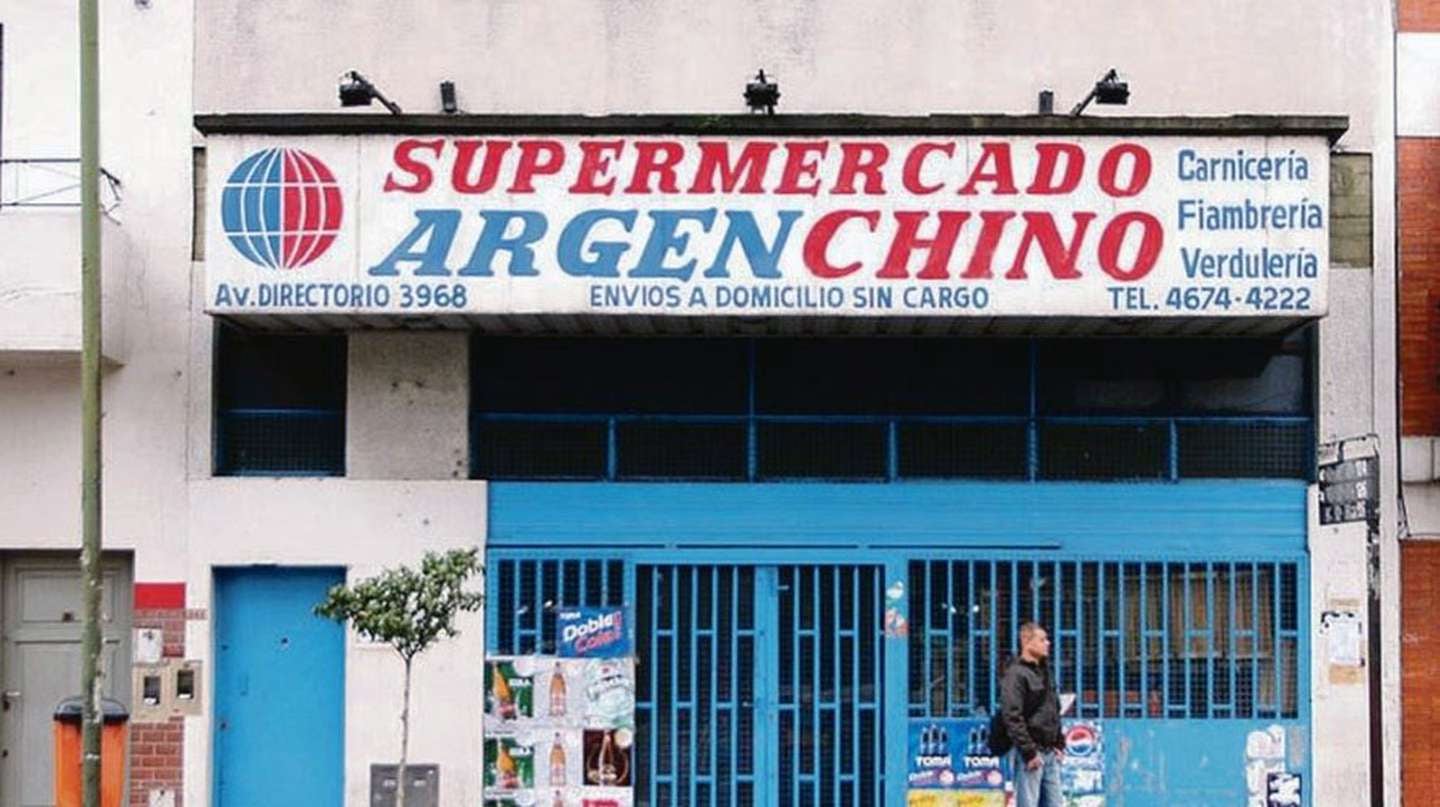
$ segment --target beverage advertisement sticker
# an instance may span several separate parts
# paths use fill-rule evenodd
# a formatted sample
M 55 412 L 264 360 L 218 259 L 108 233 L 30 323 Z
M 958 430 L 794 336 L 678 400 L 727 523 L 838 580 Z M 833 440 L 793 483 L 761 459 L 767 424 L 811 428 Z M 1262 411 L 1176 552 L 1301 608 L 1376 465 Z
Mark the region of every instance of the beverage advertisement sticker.
M 530 719 L 534 714 L 534 666 L 529 659 L 496 657 L 487 662 L 485 678 L 485 722 L 487 730 L 496 730 L 508 724 L 512 727 L 521 721 Z
M 633 807 L 633 795 L 628 788 L 540 788 L 534 793 L 527 792 L 517 795 L 487 795 L 484 800 L 484 807 Z
M 635 696 L 633 658 L 568 658 L 538 656 L 490 657 L 485 668 L 484 800 L 487 807 L 628 807 L 634 802 L 629 789 L 632 785 Z
M 910 720 L 908 735 L 908 756 L 910 761 L 907 785 L 910 789 L 989 790 L 1004 790 L 1004 780 L 1000 758 L 991 754 L 988 744 L 988 719 L 964 719 Z
M 1002 790 L 948 790 L 920 789 L 907 792 L 907 807 L 1005 807 L 1007 803 L 1007 794 Z
M 1104 777 L 1105 761 L 1102 726 L 1098 721 L 1072 720 L 1063 723 L 1066 745 L 1066 753 L 1061 769 L 1062 789 L 1071 797 L 1091 796 L 1103 797 L 1105 790 Z M 1095 804 L 1093 799 L 1086 804 Z
M 583 785 L 607 788 L 629 788 L 632 784 L 633 759 L 632 754 L 634 742 L 633 732 L 629 729 L 585 729 L 583 737 Z
M 532 789 L 535 784 L 534 747 L 514 737 L 501 737 L 486 740 L 484 748 L 485 759 L 484 782 L 486 791 L 509 791 L 516 792 Z
M 631 653 L 631 645 L 625 609 L 620 607 L 582 607 L 562 609 L 557 615 L 558 651 L 561 657 L 617 658 L 628 657 Z
M 591 659 L 584 661 L 584 724 L 587 728 L 630 729 L 634 728 L 635 691 L 634 660 L 629 658 L 619 659 Z
M 541 770 L 537 775 L 537 788 L 543 791 L 562 789 L 580 784 L 582 780 L 582 737 L 580 732 L 572 730 L 556 730 L 545 736 L 536 737 L 535 747 L 541 752 Z

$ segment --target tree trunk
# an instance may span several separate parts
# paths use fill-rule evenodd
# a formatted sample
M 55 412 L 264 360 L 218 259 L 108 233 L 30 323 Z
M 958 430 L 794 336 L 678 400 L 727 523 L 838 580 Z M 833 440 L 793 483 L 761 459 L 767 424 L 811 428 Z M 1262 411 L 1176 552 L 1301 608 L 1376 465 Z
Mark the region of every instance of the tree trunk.
M 397 783 L 396 807 L 405 807 L 407 775 L 410 697 L 411 687 L 412 657 L 405 657 L 403 704 L 401 716 L 402 730 L 402 738 L 401 751 L 397 772 Z

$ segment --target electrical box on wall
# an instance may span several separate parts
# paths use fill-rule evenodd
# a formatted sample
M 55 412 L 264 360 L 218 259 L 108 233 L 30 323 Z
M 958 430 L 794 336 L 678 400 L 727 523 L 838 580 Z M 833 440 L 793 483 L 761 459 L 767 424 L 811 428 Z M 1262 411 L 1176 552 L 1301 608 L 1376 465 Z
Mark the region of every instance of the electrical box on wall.
M 168 716 L 168 707 L 165 696 L 166 665 L 162 663 L 149 664 L 145 663 L 138 663 L 134 665 L 132 676 L 132 721 L 137 723 L 148 722 L 163 722 Z
M 201 683 L 203 679 L 200 661 L 174 659 L 163 659 L 157 663 L 135 663 L 132 678 L 133 722 L 162 722 L 176 715 L 202 715 Z
M 439 766 L 431 764 L 414 764 L 406 766 L 406 807 L 439 807 Z M 393 807 L 396 803 L 398 765 L 371 764 L 370 807 Z
M 201 662 L 192 660 L 177 660 L 171 662 L 172 706 L 172 714 L 191 716 L 202 715 L 201 700 L 201 683 L 203 679 L 201 672 Z

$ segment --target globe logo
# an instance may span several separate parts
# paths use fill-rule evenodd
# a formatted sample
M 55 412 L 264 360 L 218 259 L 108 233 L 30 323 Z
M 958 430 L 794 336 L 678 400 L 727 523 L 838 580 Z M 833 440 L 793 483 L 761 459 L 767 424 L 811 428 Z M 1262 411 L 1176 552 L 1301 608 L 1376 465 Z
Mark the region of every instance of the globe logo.
M 292 269 L 304 266 L 319 258 L 333 243 L 340 228 L 343 207 L 340 190 L 330 169 L 316 157 L 304 151 L 288 148 L 273 148 L 253 153 L 238 164 L 226 182 L 221 193 L 221 218 L 224 232 L 237 251 L 252 263 L 272 269 Z

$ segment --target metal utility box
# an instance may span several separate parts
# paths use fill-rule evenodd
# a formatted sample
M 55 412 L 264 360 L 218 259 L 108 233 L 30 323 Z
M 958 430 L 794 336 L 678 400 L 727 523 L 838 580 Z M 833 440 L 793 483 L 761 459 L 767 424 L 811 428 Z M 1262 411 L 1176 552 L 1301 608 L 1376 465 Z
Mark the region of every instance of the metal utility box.
M 406 769 L 407 778 L 406 807 L 439 807 L 439 766 L 432 764 L 407 764 Z M 397 779 L 397 764 L 371 764 L 370 807 L 393 807 L 396 803 Z

